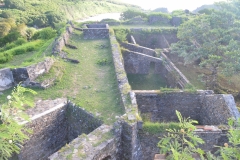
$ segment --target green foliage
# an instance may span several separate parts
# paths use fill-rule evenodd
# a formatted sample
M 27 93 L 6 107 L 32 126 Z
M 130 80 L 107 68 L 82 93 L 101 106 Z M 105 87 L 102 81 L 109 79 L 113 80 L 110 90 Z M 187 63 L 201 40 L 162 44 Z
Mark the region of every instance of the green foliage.
M 177 88 L 167 88 L 161 87 L 160 89 L 160 93 L 166 93 L 177 92 L 181 90 Z
M 19 38 L 14 42 L 17 46 L 21 45 L 28 42 L 27 41 L 27 40 L 23 38 Z
M 149 14 L 148 13 L 148 18 L 151 16 L 156 16 L 169 19 L 169 21 L 172 17 L 171 14 L 165 13 L 163 13 L 159 12 L 161 13 L 157 12 L 153 12 Z
M 204 74 L 204 79 L 207 87 L 211 89 L 216 89 L 218 86 L 217 78 L 220 72 L 229 75 L 236 73 L 240 71 L 240 58 L 238 53 L 240 49 L 240 36 L 239 32 L 238 21 L 232 13 L 223 11 L 215 11 L 209 15 L 199 15 L 184 23 L 179 27 L 177 36 L 181 40 L 177 43 L 172 45 L 172 53 L 177 53 L 179 56 L 184 57 L 185 63 L 201 62 L 198 65 L 207 69 L 212 73 L 208 74 Z
M 17 123 L 16 117 L 24 121 L 28 121 L 28 118 L 24 111 L 27 107 L 32 106 L 33 104 L 25 98 L 24 94 L 25 92 L 29 92 L 33 94 L 36 94 L 36 92 L 30 89 L 27 89 L 20 86 L 18 86 L 13 90 L 12 94 L 7 97 L 8 98 L 8 102 L 6 104 L 2 104 L 0 108 L 1 109 L 0 116 L 0 159 L 7 160 L 10 158 L 13 153 L 19 153 L 21 145 L 28 137 L 25 133 L 30 133 L 30 130 L 26 129 L 23 125 L 20 125 L 18 121 Z
M 174 160 L 183 159 L 194 160 L 193 156 L 192 158 L 193 153 L 197 153 L 201 156 L 202 160 L 203 158 L 204 151 L 196 147 L 200 144 L 204 144 L 204 141 L 196 135 L 194 135 L 194 130 L 197 128 L 193 125 L 198 123 L 197 122 L 197 121 L 189 119 L 190 118 L 183 118 L 180 112 L 176 111 L 176 114 L 178 118 L 179 122 L 179 127 L 181 128 L 175 129 L 167 129 L 165 130 L 169 133 L 168 134 L 161 138 L 161 139 L 158 143 L 158 147 L 160 148 L 160 152 L 164 154 L 169 153 L 173 153 L 167 158 L 172 159 L 176 159 Z
M 142 18 L 147 18 L 147 14 L 144 13 L 138 10 L 128 10 L 126 11 L 121 14 L 121 18 L 119 19 L 124 20 L 128 20 L 133 18 L 139 16 Z
M 2 12 L 1 17 L 6 18 L 12 17 L 16 19 L 17 23 L 24 23 L 30 26 L 44 27 L 49 26 L 55 27 L 56 24 L 60 22 L 66 22 L 67 19 L 71 20 L 75 19 L 79 19 L 98 14 L 102 13 L 117 12 L 121 12 L 129 8 L 138 8 L 134 6 L 121 3 L 107 0 L 101 1 L 96 0 L 90 1 L 81 1 L 51 0 L 40 0 L 42 1 L 36 0 L 4 0 L 6 5 L 4 9 L 3 7 L 4 12 Z
M 194 85 L 188 83 L 185 87 L 184 90 L 184 91 L 192 93 L 196 93 L 197 91 L 197 90 Z
M 103 66 L 107 65 L 109 63 L 107 59 L 105 57 L 104 59 L 98 60 L 97 63 L 98 65 Z
M 123 42 L 127 40 L 128 31 L 125 29 L 117 29 L 119 30 L 115 30 L 115 34 L 117 39 L 119 42 Z
M 55 30 L 50 27 L 46 27 L 48 28 L 45 28 L 40 31 L 39 32 L 39 37 L 38 38 L 46 40 L 49 39 L 56 37 L 57 33 L 56 34 L 56 30 Z
M 165 133 L 166 131 L 166 129 L 180 129 L 179 125 L 180 124 L 175 122 L 161 123 L 155 122 L 157 123 L 155 123 L 147 121 L 148 122 L 144 122 L 143 127 L 143 131 L 148 133 L 150 134 L 154 134 Z
M 220 147 L 220 151 L 221 157 L 225 160 L 238 160 L 240 157 L 240 117 L 238 120 L 230 119 L 229 120 L 228 124 L 230 128 L 228 131 L 228 135 L 227 135 L 229 142 L 224 144 L 224 147 Z

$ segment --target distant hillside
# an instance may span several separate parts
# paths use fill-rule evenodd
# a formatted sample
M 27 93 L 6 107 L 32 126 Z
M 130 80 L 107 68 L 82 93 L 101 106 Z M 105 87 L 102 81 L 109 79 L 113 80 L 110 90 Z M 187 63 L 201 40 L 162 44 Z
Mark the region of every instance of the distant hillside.
M 8 18 L 10 17 L 15 19 L 19 23 L 24 23 L 30 25 L 36 25 L 40 27 L 47 26 L 47 21 L 50 21 L 50 23 L 58 23 L 68 19 L 71 20 L 81 19 L 86 17 L 91 16 L 102 13 L 113 12 L 120 12 L 132 8 L 140 8 L 134 5 L 126 4 L 112 0 L 90 0 L 92 1 L 86 0 L 4 0 L 5 6 L 0 7 L 0 17 L 4 18 Z
M 154 12 L 160 12 L 165 13 L 169 13 L 168 9 L 166 8 L 157 8 L 152 11 Z
M 196 13 L 197 13 L 202 10 L 205 9 L 217 9 L 217 6 L 213 4 L 209 5 L 203 5 L 200 7 L 199 7 L 191 12 Z

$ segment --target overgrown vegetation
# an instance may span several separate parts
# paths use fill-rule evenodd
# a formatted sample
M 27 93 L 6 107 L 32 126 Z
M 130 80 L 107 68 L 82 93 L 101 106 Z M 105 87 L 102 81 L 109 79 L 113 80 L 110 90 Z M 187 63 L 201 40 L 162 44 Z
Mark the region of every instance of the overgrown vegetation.
M 36 0 L 27 1 L 21 0 L 4 0 L 5 6 L 1 11 L 1 18 L 8 18 L 10 17 L 15 19 L 19 23 L 24 23 L 31 26 L 43 27 L 50 26 L 55 27 L 58 23 L 62 22 L 66 22 L 67 19 L 71 19 L 70 20 L 83 18 L 101 13 L 114 12 L 127 10 L 125 9 L 130 8 L 137 8 L 137 6 L 122 3 L 114 1 L 105 0 L 101 1 L 93 0 L 95 1 L 75 0 L 50 0 L 52 1 L 46 0 L 40 0 L 42 1 Z
M 203 14 L 191 19 L 180 26 L 178 32 L 178 37 L 180 41 L 172 46 L 172 52 L 176 53 L 185 59 L 185 63 L 196 63 L 200 65 L 200 66 L 209 70 L 209 73 L 202 75 L 202 80 L 206 83 L 207 88 L 216 90 L 220 88 L 218 81 L 219 74 L 223 74 L 229 76 L 238 73 L 240 69 L 240 61 L 238 53 L 240 49 L 239 46 L 240 42 L 239 40 L 240 36 L 239 31 L 239 0 L 234 0 L 230 2 L 225 2 L 218 4 L 221 9 L 217 11 L 215 10 L 210 14 Z
M 227 137 L 228 137 L 229 142 L 224 144 L 224 146 L 218 146 L 220 150 L 213 154 L 209 152 L 210 153 L 205 153 L 202 149 L 198 148 L 199 144 L 205 143 L 204 141 L 195 134 L 194 135 L 195 126 L 198 122 L 194 120 L 187 118 L 183 118 L 180 112 L 176 111 L 177 116 L 179 121 L 177 124 L 178 128 L 177 127 L 171 128 L 166 129 L 167 134 L 162 137 L 158 143 L 158 147 L 160 148 L 160 153 L 168 155 L 166 159 L 170 159 L 177 160 L 182 159 L 195 160 L 194 155 L 196 154 L 202 159 L 214 160 L 218 159 L 231 160 L 238 160 L 240 156 L 240 131 L 239 133 L 240 125 L 240 117 L 238 120 L 230 119 L 228 123 L 229 128 Z M 155 131 L 159 128 L 160 124 L 156 125 L 151 125 L 147 129 L 151 131 Z
M 28 139 L 27 133 L 30 133 L 30 130 L 25 128 L 24 126 L 19 124 L 21 122 L 19 121 L 24 121 L 28 120 L 28 116 L 24 113 L 24 110 L 28 107 L 33 105 L 31 102 L 26 99 L 24 94 L 25 92 L 29 92 L 33 94 L 36 94 L 36 92 L 30 89 L 25 88 L 18 86 L 13 90 L 12 94 L 7 96 L 8 101 L 0 106 L 0 159 L 4 160 L 8 160 L 12 155 L 14 153 L 19 153 L 21 146 L 21 145 L 24 141 L 24 140 Z

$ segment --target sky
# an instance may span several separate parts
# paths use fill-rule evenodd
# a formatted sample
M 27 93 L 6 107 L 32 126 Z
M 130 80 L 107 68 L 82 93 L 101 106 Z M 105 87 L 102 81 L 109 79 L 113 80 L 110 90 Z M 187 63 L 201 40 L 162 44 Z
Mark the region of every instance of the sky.
M 188 9 L 191 11 L 205 4 L 212 4 L 215 2 L 220 1 L 222 0 L 120 0 L 123 2 L 128 3 L 135 4 L 142 7 L 143 8 L 148 10 L 149 9 L 154 9 L 162 7 L 166 8 L 170 11 L 181 9 Z

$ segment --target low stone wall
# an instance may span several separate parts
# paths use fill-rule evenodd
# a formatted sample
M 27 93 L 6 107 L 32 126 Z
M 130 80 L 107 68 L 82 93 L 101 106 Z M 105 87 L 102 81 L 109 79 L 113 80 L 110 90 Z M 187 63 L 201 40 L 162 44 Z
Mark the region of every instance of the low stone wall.
M 197 120 L 200 124 L 209 125 L 214 125 L 227 124 L 228 118 L 234 118 L 236 119 L 240 117 L 240 115 L 236 107 L 233 97 L 230 95 L 217 95 L 210 91 L 199 91 L 196 93 L 180 92 L 164 93 L 160 93 L 156 91 L 134 91 L 136 95 L 137 100 L 138 108 L 141 113 L 146 113 L 150 114 L 152 122 L 161 122 L 178 121 L 175 111 L 177 110 L 181 112 L 182 116 L 186 118 L 190 117 L 192 119 Z
M 114 160 L 119 159 L 119 154 L 120 140 L 120 136 L 121 130 L 117 129 L 113 130 L 111 126 L 103 125 L 102 125 L 89 134 L 87 135 L 82 135 L 75 139 L 67 146 L 64 147 L 59 151 L 51 155 L 49 158 L 51 160 L 72 159 L 72 160 L 76 159 L 93 160 Z
M 95 118 L 94 115 L 91 114 L 82 109 L 70 102 L 71 103 L 68 103 L 67 113 L 68 129 L 68 141 L 71 141 L 83 133 L 88 134 L 103 124 L 104 123 L 100 120 Z
M 210 95 L 206 96 L 203 102 L 203 103 L 200 114 L 201 116 L 200 122 L 201 124 L 218 125 L 221 123 L 222 124 L 228 124 L 228 119 L 232 117 L 236 119 L 239 118 L 240 118 L 240 114 L 236 106 L 233 96 L 228 94 L 223 94 L 219 95 Z
M 185 85 L 189 84 L 189 82 L 186 77 L 182 74 L 172 62 L 162 53 L 164 57 L 163 58 L 163 59 L 150 56 L 141 53 L 125 50 L 123 53 L 124 64 L 125 70 L 127 73 L 134 74 L 149 74 L 150 66 L 151 63 L 155 64 L 155 74 L 161 74 L 170 88 L 174 88 L 176 87 L 181 88 L 181 89 L 185 87 Z M 131 46 L 127 48 L 136 49 Z M 145 52 L 146 54 L 146 50 L 142 50 Z M 139 50 L 142 48 L 138 48 Z
M 67 27 L 65 32 L 59 37 L 56 39 L 52 49 L 52 53 L 58 53 L 62 51 L 63 47 L 67 44 L 71 34 L 72 34 L 73 30 L 74 30 L 72 25 L 71 25 Z
M 159 93 L 151 91 L 135 91 L 138 107 L 140 112 L 143 113 L 150 113 L 151 115 L 151 120 L 154 122 L 161 122 L 178 121 L 178 119 L 175 112 L 177 110 L 181 113 L 183 117 L 189 117 L 192 119 L 200 121 L 200 114 L 199 116 L 200 110 L 202 105 L 201 104 L 203 97 L 208 94 L 212 94 L 212 92 L 192 93 L 181 92 L 165 93 Z
M 137 52 L 151 56 L 156 57 L 156 52 L 153 50 L 149 48 L 144 47 L 134 44 L 136 45 L 129 43 L 122 43 L 121 46 L 129 50 L 130 51 Z
M 10 69 L 8 68 L 3 68 L 5 69 L 0 69 L 0 91 L 3 91 L 12 87 L 14 83 L 14 81 L 12 73 Z
M 23 160 L 46 159 L 65 145 L 83 133 L 87 134 L 91 132 L 102 124 L 102 122 L 94 117 L 94 116 L 74 105 L 70 102 L 68 103 L 66 99 L 58 99 L 53 101 L 48 100 L 46 101 L 39 101 L 34 108 L 29 109 L 27 112 L 31 119 L 31 122 L 22 122 L 22 124 L 25 124 L 28 128 L 33 130 L 33 134 L 29 137 L 31 138 L 23 144 L 23 147 L 20 152 L 16 157 L 16 159 Z
M 112 48 L 113 61 L 114 63 L 116 76 L 118 84 L 120 95 L 121 93 L 122 105 L 125 110 L 125 114 L 121 117 L 125 120 L 121 123 L 122 129 L 121 136 L 120 159 L 125 160 L 140 160 L 141 158 L 140 146 L 138 138 L 138 121 L 136 116 L 138 113 L 138 109 L 136 101 L 135 93 L 131 91 L 131 88 L 128 81 L 124 67 L 123 60 L 119 46 L 115 36 L 114 35 L 110 35 L 110 41 Z
M 148 18 L 149 25 L 150 24 L 170 24 L 170 19 L 166 17 L 164 17 L 161 15 L 150 15 Z
M 47 58 L 42 62 L 40 62 L 38 63 L 27 67 L 21 68 L 12 69 L 13 78 L 15 83 L 17 83 L 28 80 L 33 81 L 40 75 L 42 75 L 44 73 L 49 72 L 54 62 L 55 61 L 51 58 Z
M 161 149 L 157 147 L 158 142 L 160 141 L 160 137 L 162 137 L 167 133 L 163 133 L 155 134 L 153 135 L 143 131 L 140 131 L 139 133 L 139 137 L 141 146 L 142 154 L 141 160 L 147 160 L 154 159 L 154 155 L 157 154 L 159 154 L 160 150 Z M 224 142 L 225 143 L 228 141 L 225 132 L 224 134 L 221 130 L 211 131 L 201 131 L 197 129 L 195 132 L 196 136 L 197 135 L 204 140 L 205 143 L 198 146 L 206 152 L 213 151 L 213 152 L 217 151 L 216 145 L 219 146 L 224 146 Z
M 157 58 L 140 53 L 126 50 L 123 52 L 124 65 L 126 73 L 133 74 L 149 74 L 150 67 L 150 63 L 155 63 L 155 74 L 159 74 L 161 73 L 161 69 L 157 69 L 156 66 L 162 66 L 163 68 L 163 63 L 162 59 L 158 58 Z
M 89 24 L 85 25 L 88 26 L 86 27 L 90 29 L 99 28 L 103 28 L 108 29 L 109 28 L 108 24 L 104 23 L 106 24 Z
M 154 32 L 155 29 L 151 29 L 151 32 L 147 32 L 142 28 L 135 28 L 131 29 L 131 35 L 134 36 L 136 43 L 140 45 L 141 46 L 147 47 L 152 49 L 159 48 L 163 49 L 164 48 L 170 48 L 170 46 L 173 42 L 174 43 L 178 42 L 177 33 L 177 29 L 178 28 L 167 31 L 169 30 L 162 30 L 161 32 L 157 31 L 160 29 L 156 29 Z M 131 42 L 131 39 L 128 39 L 129 42 Z
M 84 40 L 85 39 L 104 39 L 109 38 L 109 29 L 101 28 L 92 28 L 88 29 L 83 29 Z

